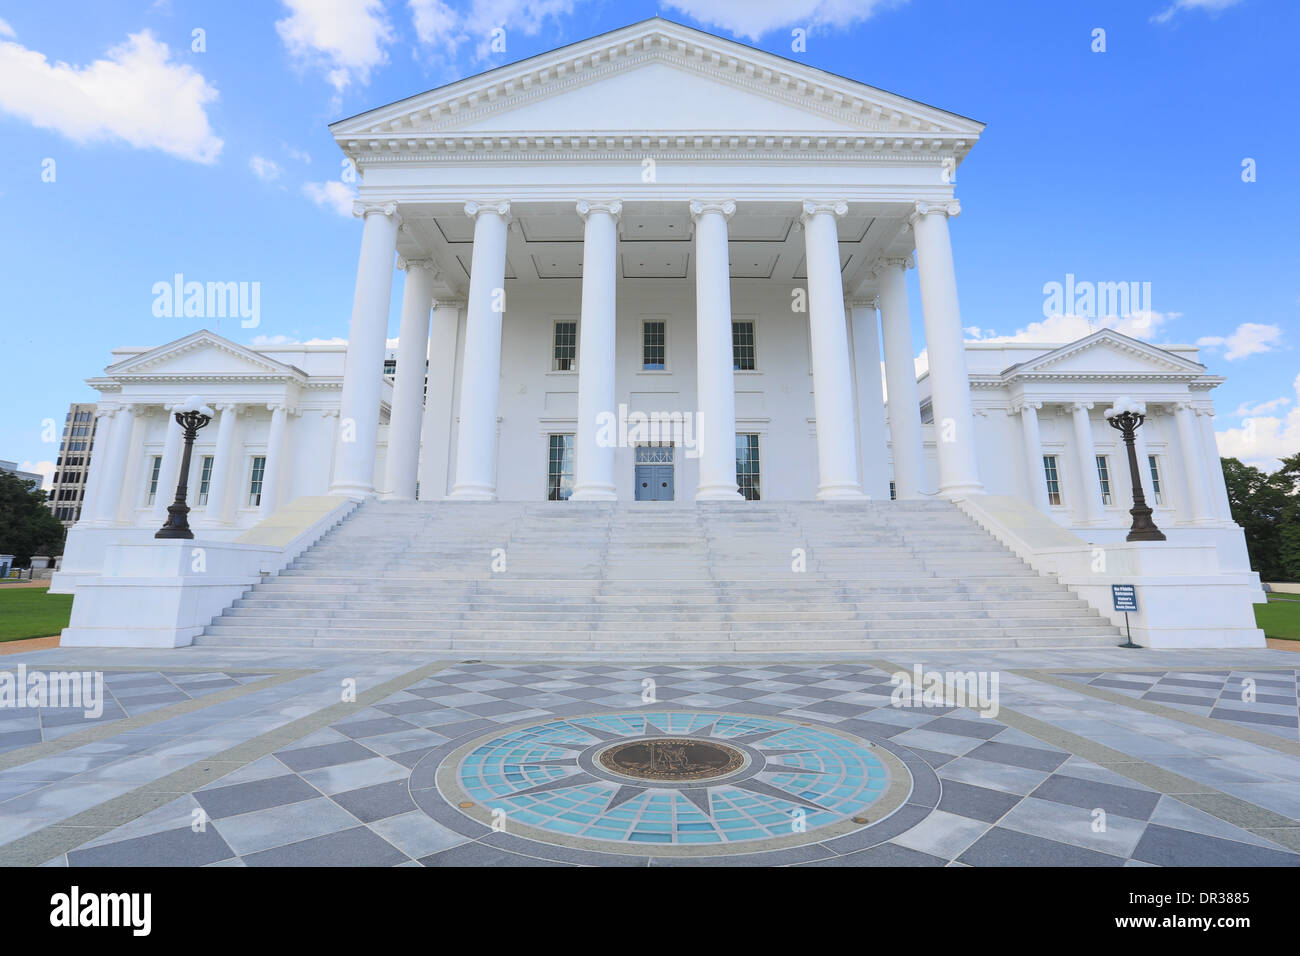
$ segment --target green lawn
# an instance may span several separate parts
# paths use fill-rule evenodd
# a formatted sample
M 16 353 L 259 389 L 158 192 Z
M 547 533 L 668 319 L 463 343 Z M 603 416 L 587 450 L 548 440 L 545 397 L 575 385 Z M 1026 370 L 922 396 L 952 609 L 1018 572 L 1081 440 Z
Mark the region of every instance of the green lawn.
M 1268 603 L 1254 606 L 1258 626 L 1265 631 L 1266 637 L 1282 639 L 1300 640 L 1300 595 L 1280 595 L 1270 594 Z
M 55 635 L 68 625 L 72 603 L 72 595 L 48 595 L 46 588 L 0 588 L 0 642 Z

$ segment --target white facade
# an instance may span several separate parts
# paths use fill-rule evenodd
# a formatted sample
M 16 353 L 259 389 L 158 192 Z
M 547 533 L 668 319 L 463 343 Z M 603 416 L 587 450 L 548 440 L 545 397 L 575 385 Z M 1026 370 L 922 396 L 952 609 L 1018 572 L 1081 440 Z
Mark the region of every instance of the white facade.
M 1101 414 L 1121 394 L 1146 401 L 1152 415 L 1141 432 L 1147 491 L 1165 533 L 1193 547 L 1212 546 L 1222 570 L 1248 575 L 1242 532 L 1231 522 L 1212 432 L 1210 390 L 1218 384 L 1187 346 L 1157 348 L 1106 330 L 1072 344 L 964 344 L 949 224 L 960 211 L 951 175 L 983 131 L 980 123 L 676 24 L 654 19 L 341 121 L 330 130 L 363 175 L 355 210 L 363 223 L 347 346 L 242 347 L 202 331 L 157 349 L 123 349 L 99 379 L 101 424 L 82 521 L 72 530 L 59 587 L 99 574 L 109 545 L 161 526 L 179 465 L 179 435 L 166 406 L 196 393 L 220 412 L 196 443 L 189 493 L 196 529 L 226 541 L 300 497 L 508 500 L 657 498 L 665 508 L 706 500 L 844 500 L 938 496 L 959 501 L 994 495 L 1024 500 L 1088 542 L 1119 542 L 1128 528 L 1129 472 L 1122 445 Z M 636 447 L 657 436 L 636 434 L 637 414 L 683 422 L 672 451 L 641 471 Z M 395 271 L 404 272 L 395 380 L 382 375 Z M 917 382 L 912 358 L 925 345 L 931 367 Z M 921 301 L 908 303 L 907 269 L 916 268 Z M 911 341 L 911 310 L 923 316 L 924 343 Z M 745 446 L 746 471 L 738 473 L 738 442 Z

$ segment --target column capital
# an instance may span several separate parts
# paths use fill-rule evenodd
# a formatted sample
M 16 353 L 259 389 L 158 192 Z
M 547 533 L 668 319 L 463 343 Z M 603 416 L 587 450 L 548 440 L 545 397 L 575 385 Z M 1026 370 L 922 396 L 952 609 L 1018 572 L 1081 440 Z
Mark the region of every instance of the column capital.
M 399 255 L 396 261 L 398 270 L 409 271 L 415 269 L 423 269 L 433 274 L 435 278 L 439 278 L 440 274 L 437 268 L 437 264 L 432 258 L 414 259 L 409 259 Z
M 469 201 L 464 205 L 465 214 L 471 218 L 477 219 L 480 215 L 485 213 L 497 215 L 508 223 L 511 217 L 511 203 L 507 199 L 488 202 Z
M 449 296 L 445 297 L 441 296 L 435 296 L 432 306 L 433 309 L 450 309 L 463 310 L 466 306 L 466 300 L 462 297 Z
M 1036 412 L 1042 409 L 1043 405 L 1042 401 L 1021 400 L 1011 405 L 1007 412 L 1010 414 L 1019 414 L 1029 410 Z
M 878 279 L 889 269 L 905 270 L 915 268 L 915 259 L 911 254 L 901 257 L 884 257 L 878 258 L 872 268 L 872 276 Z
M 1075 401 L 1070 403 L 1070 407 L 1074 412 L 1078 412 L 1091 410 L 1094 406 L 1094 402 L 1088 401 Z
M 400 227 L 402 219 L 398 211 L 398 206 L 397 202 L 369 203 L 358 199 L 353 202 L 353 216 L 364 219 L 373 214 L 381 214 L 393 218 Z
M 215 410 L 224 414 L 228 412 L 238 416 L 241 406 L 238 402 L 221 402 L 219 403 L 214 403 Z
M 828 202 L 817 202 L 805 200 L 802 204 L 800 219 L 803 223 L 817 214 L 829 213 L 839 219 L 848 213 L 848 203 L 844 200 L 840 200 Z
M 919 218 L 931 214 L 942 214 L 949 218 L 957 217 L 961 211 L 960 201 L 954 199 L 938 202 L 916 201 L 912 212 L 908 215 L 908 223 L 914 225 Z
M 604 201 L 597 201 L 581 200 L 576 203 L 576 209 L 579 216 L 585 221 L 591 213 L 607 213 L 616 221 L 620 221 L 622 210 L 622 201 L 618 200 Z
M 702 216 L 709 213 L 719 213 L 729 220 L 734 214 L 736 210 L 736 203 L 732 200 L 710 201 L 692 200 L 689 205 L 690 214 L 693 220 L 697 220 Z
M 879 295 L 871 296 L 860 296 L 847 299 L 846 304 L 850 309 L 861 308 L 868 308 L 875 310 L 879 310 Z

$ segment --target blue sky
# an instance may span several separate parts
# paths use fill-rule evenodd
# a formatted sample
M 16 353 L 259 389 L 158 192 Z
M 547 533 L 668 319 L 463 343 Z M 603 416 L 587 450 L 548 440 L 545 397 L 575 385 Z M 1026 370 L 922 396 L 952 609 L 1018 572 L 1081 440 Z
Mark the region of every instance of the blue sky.
M 215 322 L 154 317 L 152 287 L 179 272 L 193 279 L 260 282 L 261 322 L 255 330 L 226 319 L 216 331 L 252 345 L 255 337 L 328 338 L 346 334 L 359 236 L 327 122 L 658 14 L 983 121 L 989 126 L 956 178 L 964 213 L 952 226 L 963 318 L 971 336 L 1056 337 L 1088 328 L 1069 317 L 1042 324 L 1045 282 L 1151 282 L 1150 320 L 1140 333 L 1156 343 L 1205 343 L 1201 359 L 1229 381 L 1215 392 L 1221 450 L 1261 464 L 1300 450 L 1300 273 L 1295 210 L 1300 207 L 1294 37 L 1300 33 L 1300 5 L 1288 0 L 682 0 L 670 3 L 557 0 L 281 0 L 246 4 L 192 0 L 0 2 L 0 285 L 4 292 L 0 363 L 6 413 L 0 417 L 0 457 L 40 465 L 56 455 L 41 433 L 46 418 L 61 423 L 69 402 L 96 398 L 83 380 L 101 371 L 116 345 L 158 345 Z M 806 53 L 790 50 L 793 28 L 809 30 Z M 488 47 L 495 27 L 505 29 L 505 53 Z M 1245 161 L 1254 160 L 1254 182 L 1242 181 Z

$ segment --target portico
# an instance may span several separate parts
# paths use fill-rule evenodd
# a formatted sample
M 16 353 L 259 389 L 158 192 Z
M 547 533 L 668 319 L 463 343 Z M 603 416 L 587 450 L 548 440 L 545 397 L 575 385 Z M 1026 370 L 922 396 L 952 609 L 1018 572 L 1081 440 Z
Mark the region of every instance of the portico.
M 676 453 L 678 499 L 736 501 L 770 492 L 783 498 L 847 499 L 888 496 L 889 457 L 902 464 L 901 497 L 921 493 L 922 438 L 915 406 L 887 411 L 880 390 L 881 339 L 876 303 L 888 312 L 882 337 L 886 378 L 910 368 L 914 354 L 902 264 L 916 262 L 936 409 L 944 424 L 939 493 L 953 497 L 981 491 L 948 220 L 959 212 L 950 175 L 979 137 L 980 123 L 666 21 L 651 20 L 341 121 L 330 132 L 363 176 L 355 211 L 363 223 L 331 492 L 363 497 L 485 500 L 547 497 L 554 484 L 575 500 L 629 499 L 636 453 L 602 441 L 600 424 L 625 404 L 634 413 L 691 416 L 699 442 Z M 395 259 L 406 274 L 389 451 L 384 474 L 374 468 L 379 396 L 371 375 L 386 338 Z M 762 474 L 741 492 L 737 455 L 742 445 Z M 553 454 L 564 474 L 537 481 L 533 465 Z M 804 474 L 786 479 L 777 462 L 801 462 Z M 520 465 L 534 471 L 531 493 L 519 483 Z M 432 303 L 448 303 L 442 321 L 429 322 Z

